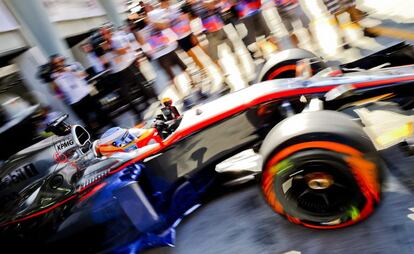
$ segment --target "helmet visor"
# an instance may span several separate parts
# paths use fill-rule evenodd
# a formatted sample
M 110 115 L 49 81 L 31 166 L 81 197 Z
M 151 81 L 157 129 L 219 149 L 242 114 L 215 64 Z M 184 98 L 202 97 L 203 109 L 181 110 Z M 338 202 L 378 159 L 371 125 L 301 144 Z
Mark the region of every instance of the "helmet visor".
M 123 147 L 129 144 L 134 141 L 136 137 L 127 131 L 126 133 L 112 143 L 116 147 Z

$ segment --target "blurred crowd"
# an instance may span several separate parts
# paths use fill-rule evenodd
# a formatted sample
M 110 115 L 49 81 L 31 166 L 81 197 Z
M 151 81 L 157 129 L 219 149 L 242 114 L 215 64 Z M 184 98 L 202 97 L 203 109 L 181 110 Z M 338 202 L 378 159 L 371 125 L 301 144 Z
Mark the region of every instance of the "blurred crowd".
M 131 2 L 130 11 L 124 26 L 120 27 L 105 25 L 93 31 L 88 39 L 80 46 L 91 68 L 86 70 L 78 63 L 58 55 L 51 56 L 49 64 L 41 70 L 41 76 L 45 82 L 49 83 L 55 94 L 65 102 L 86 125 L 91 131 L 106 125 L 115 125 L 110 115 L 102 104 L 102 97 L 93 96 L 93 94 L 117 90 L 120 105 L 134 114 L 136 123 L 143 121 L 143 112 L 152 104 L 161 99 L 152 79 L 142 68 L 143 63 L 149 63 L 155 73 L 164 72 L 168 85 L 174 92 L 184 108 L 188 108 L 210 97 L 212 91 L 203 87 L 203 82 L 214 79 L 207 70 L 213 65 L 221 76 L 226 76 L 226 70 L 220 60 L 219 47 L 224 44 L 235 57 L 235 63 L 241 65 L 243 60 L 238 58 L 237 42 L 225 28 L 229 26 L 253 60 L 267 59 L 274 53 L 289 47 L 299 47 L 300 43 L 294 27 L 299 23 L 305 30 L 311 43 L 314 39 L 314 31 L 309 28 L 311 18 L 302 7 L 300 0 L 265 0 L 261 1 L 245 0 L 240 1 L 226 0 L 191 0 L 179 1 L 162 0 L 155 2 Z M 356 24 L 367 14 L 356 8 L 355 0 L 323 0 L 326 10 L 335 18 L 335 22 L 340 23 L 339 15 L 347 11 L 352 22 Z M 289 43 L 284 45 L 265 17 L 265 10 L 275 10 L 287 32 Z M 189 80 L 189 89 L 183 89 L 176 80 L 177 70 Z M 224 82 L 220 93 L 235 90 Z M 92 81 L 100 83 L 101 90 L 91 86 Z M 340 47 L 349 47 L 344 37 Z M 242 24 L 246 30 L 234 29 Z M 363 30 L 366 36 L 373 36 L 367 30 Z

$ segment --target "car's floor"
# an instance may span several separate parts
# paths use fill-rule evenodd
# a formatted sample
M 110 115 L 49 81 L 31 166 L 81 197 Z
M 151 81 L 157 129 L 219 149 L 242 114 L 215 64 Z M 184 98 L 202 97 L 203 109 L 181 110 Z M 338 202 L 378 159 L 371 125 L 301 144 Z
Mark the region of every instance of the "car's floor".
M 280 216 L 273 213 L 262 198 L 259 187 L 254 186 L 248 187 L 240 191 L 228 194 L 205 205 L 183 221 L 177 228 L 176 248 L 159 248 L 143 252 L 148 254 L 163 253 L 173 254 L 177 253 L 181 254 L 234 253 L 240 254 L 249 253 L 267 253 L 272 254 L 296 251 L 291 253 L 379 253 L 395 253 L 402 254 L 414 253 L 414 202 L 413 189 L 406 188 L 401 182 L 407 183 L 407 174 L 396 174 L 387 172 L 382 203 L 371 217 L 361 223 L 348 228 L 333 230 L 315 230 L 292 224 Z M 406 163 L 407 171 L 410 164 Z

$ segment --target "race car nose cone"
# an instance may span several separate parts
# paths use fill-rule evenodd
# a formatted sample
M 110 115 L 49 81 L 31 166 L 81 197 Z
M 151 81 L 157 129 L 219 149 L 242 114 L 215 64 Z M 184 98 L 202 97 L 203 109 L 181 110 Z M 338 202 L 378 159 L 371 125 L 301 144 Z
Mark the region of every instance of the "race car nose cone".
M 328 174 L 320 172 L 317 172 L 309 174 L 304 178 L 307 180 L 308 187 L 314 190 L 321 190 L 329 188 L 334 182 L 332 176 Z

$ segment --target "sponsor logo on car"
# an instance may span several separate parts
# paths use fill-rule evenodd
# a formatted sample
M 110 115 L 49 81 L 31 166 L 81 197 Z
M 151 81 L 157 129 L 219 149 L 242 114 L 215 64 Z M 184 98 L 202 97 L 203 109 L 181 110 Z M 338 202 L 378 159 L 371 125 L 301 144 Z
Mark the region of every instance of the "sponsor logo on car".
M 75 144 L 73 140 L 74 139 L 66 139 L 62 141 L 61 141 L 55 145 L 55 146 L 58 152 L 59 151 L 66 150 L 75 146 Z
M 10 173 L 6 175 L 1 179 L 0 184 L 0 191 L 9 186 L 16 185 L 39 174 L 39 173 L 32 163 L 25 165 L 14 170 Z

